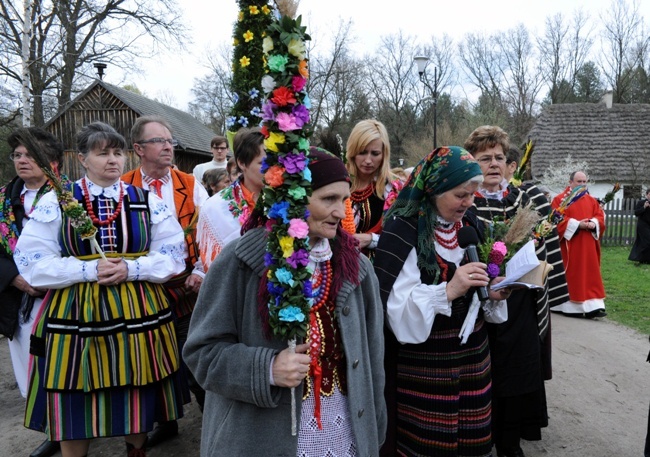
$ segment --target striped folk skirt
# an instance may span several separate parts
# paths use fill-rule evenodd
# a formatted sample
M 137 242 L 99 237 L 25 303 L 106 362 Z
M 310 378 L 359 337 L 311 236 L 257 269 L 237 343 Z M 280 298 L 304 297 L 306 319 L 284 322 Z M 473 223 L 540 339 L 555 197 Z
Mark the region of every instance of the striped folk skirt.
M 25 422 L 26 427 L 46 432 L 50 440 L 55 441 L 134 434 L 152 430 L 155 422 L 175 419 L 182 416 L 182 401 L 178 387 L 179 352 L 174 329 L 174 318 L 162 285 L 145 282 L 128 282 L 113 286 L 101 286 L 96 283 L 80 283 L 64 289 L 50 291 L 45 298 L 46 303 L 35 327 L 31 350 L 30 377 Z
M 477 457 L 491 455 L 491 366 L 488 342 L 483 320 L 479 319 L 466 344 L 461 346 L 457 328 L 434 330 L 427 341 L 421 344 L 401 346 L 398 358 L 397 375 L 397 453 L 402 456 Z M 440 316 L 435 319 L 446 319 Z

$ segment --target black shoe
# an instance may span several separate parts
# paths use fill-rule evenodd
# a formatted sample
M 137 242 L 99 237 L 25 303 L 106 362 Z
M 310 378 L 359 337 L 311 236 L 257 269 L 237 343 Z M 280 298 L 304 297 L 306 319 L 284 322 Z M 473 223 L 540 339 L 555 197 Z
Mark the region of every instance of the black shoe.
M 522 450 L 521 447 L 517 446 L 518 447 L 501 448 L 497 448 L 497 457 L 525 457 L 525 455 Z
M 590 319 L 597 318 L 602 318 L 607 316 L 607 314 L 604 309 L 599 309 L 585 314 L 585 318 L 586 317 Z
M 54 442 L 46 440 L 30 454 L 30 457 L 50 457 L 57 453 L 60 449 L 60 442 Z
M 146 447 L 151 448 L 173 437 L 178 435 L 178 424 L 176 420 L 168 421 L 169 422 L 158 423 L 156 427 L 152 431 L 148 433 Z

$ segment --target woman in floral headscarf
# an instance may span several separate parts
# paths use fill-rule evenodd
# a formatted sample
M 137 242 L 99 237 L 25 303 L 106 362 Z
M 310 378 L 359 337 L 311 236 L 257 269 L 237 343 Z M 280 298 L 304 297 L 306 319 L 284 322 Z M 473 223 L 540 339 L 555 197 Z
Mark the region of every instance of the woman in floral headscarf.
M 263 186 L 263 176 L 261 170 L 266 153 L 264 147 L 264 137 L 260 129 L 240 129 L 234 139 L 234 156 L 241 174 L 239 178 L 230 185 L 208 199 L 201 209 L 197 226 L 197 239 L 200 255 L 205 271 L 229 241 L 239 238 L 241 234 L 241 227 L 248 219 L 255 205 Z
M 470 226 L 482 233 L 476 218 L 466 212 L 473 203 L 474 193 L 483 179 L 480 168 L 467 151 L 458 147 L 442 147 L 433 151 L 418 164 L 385 217 L 383 232 L 377 248 L 374 266 L 380 282 L 380 292 L 386 311 L 386 392 L 389 421 L 386 443 L 381 455 L 491 456 L 490 397 L 490 356 L 484 320 L 502 322 L 507 318 L 504 299 L 510 294 L 509 290 L 493 291 L 479 309 L 476 288 L 489 285 L 486 265 L 479 262 L 467 262 L 458 243 L 458 232 L 462 226 Z M 460 338 L 461 329 L 471 309 L 477 312 L 469 317 L 469 330 Z

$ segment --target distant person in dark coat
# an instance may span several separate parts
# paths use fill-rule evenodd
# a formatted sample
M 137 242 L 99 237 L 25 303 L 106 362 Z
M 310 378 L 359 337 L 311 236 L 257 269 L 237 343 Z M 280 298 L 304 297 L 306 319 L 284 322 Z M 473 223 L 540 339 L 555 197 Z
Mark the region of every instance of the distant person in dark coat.
M 644 197 L 638 201 L 635 207 L 635 214 L 637 218 L 636 237 L 635 241 L 629 256 L 629 260 L 641 263 L 650 263 L 650 188 L 648 188 Z

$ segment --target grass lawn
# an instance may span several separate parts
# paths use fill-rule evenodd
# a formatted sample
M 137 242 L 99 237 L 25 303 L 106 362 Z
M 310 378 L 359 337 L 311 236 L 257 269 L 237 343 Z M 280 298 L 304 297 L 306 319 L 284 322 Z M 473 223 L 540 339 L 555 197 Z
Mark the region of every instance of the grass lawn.
M 635 329 L 646 335 L 650 335 L 650 264 L 642 264 L 636 267 L 636 262 L 629 261 L 628 257 L 631 246 L 624 247 L 606 247 L 602 249 L 602 256 L 601 267 L 606 293 L 606 310 L 610 319 Z

